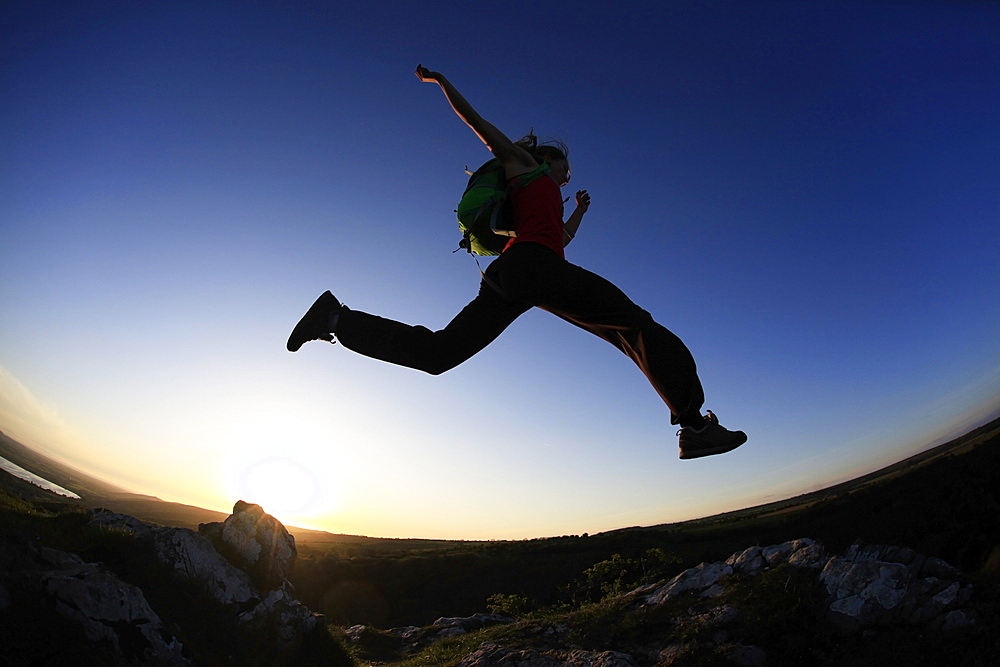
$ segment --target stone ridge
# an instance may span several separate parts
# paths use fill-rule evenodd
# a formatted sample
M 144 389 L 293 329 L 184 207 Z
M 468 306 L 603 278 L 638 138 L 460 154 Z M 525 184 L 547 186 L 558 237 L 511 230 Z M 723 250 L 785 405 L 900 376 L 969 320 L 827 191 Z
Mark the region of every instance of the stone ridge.
M 971 604 L 973 590 L 971 584 L 963 583 L 960 572 L 943 561 L 898 546 L 852 545 L 841 555 L 828 555 L 822 543 L 805 538 L 765 547 L 754 546 L 735 553 L 726 560 L 692 567 L 667 580 L 643 586 L 615 599 L 631 610 L 650 610 L 689 594 L 708 601 L 725 596 L 732 574 L 746 581 L 782 565 L 814 573 L 824 592 L 825 619 L 831 632 L 844 635 L 890 627 L 917 626 L 932 631 L 951 632 L 975 625 L 977 615 Z M 459 662 L 459 667 L 634 667 L 652 664 L 662 667 L 684 663 L 695 647 L 691 644 L 652 640 L 643 646 L 606 646 L 601 650 L 584 650 L 572 644 L 571 619 L 564 622 L 526 622 L 520 639 L 485 642 Z M 706 610 L 681 612 L 674 623 L 688 628 L 687 636 L 711 636 L 711 650 L 737 665 L 768 665 L 768 653 L 761 647 L 729 642 L 728 627 L 740 620 L 741 610 L 723 602 Z M 501 616 L 478 614 L 469 618 L 442 618 L 429 628 L 407 627 L 387 631 L 403 644 L 402 654 L 411 655 L 438 641 L 490 625 L 515 621 Z M 363 642 L 368 628 L 356 625 L 346 631 L 348 642 Z
M 197 586 L 224 608 L 232 609 L 244 631 L 274 637 L 276 645 L 289 645 L 318 630 L 325 630 L 325 622 L 296 599 L 286 578 L 296 556 L 294 541 L 282 524 L 255 505 L 239 502 L 224 524 L 210 524 L 205 532 L 217 539 L 218 549 L 209 537 L 184 528 L 171 528 L 147 524 L 133 517 L 101 509 L 90 511 L 90 524 L 131 537 L 138 545 L 147 547 L 158 562 L 167 566 L 179 582 Z M 45 592 L 55 603 L 56 612 L 80 624 L 90 640 L 106 640 L 125 661 L 146 665 L 188 665 L 181 643 L 167 631 L 139 588 L 127 584 L 100 564 L 86 563 L 73 554 L 41 547 L 40 557 L 51 567 L 41 574 Z

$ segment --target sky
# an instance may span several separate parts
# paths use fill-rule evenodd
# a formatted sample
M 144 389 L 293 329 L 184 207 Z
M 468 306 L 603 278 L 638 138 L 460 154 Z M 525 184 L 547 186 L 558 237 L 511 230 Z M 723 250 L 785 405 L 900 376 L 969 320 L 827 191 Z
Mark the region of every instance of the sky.
M 731 0 L 601 3 L 510 2 L 487 12 L 481 3 L 266 1 L 10 2 L 0 8 L 0 431 L 127 490 L 226 512 L 241 498 L 293 525 L 368 536 L 461 539 L 516 539 L 588 533 L 691 519 L 805 493 L 883 467 L 1000 415 L 1000 48 L 1000 2 Z M 470 170 L 491 156 L 435 87 L 412 75 L 417 63 L 445 73 L 483 116 L 514 139 L 532 131 L 569 144 L 574 188 L 588 188 L 593 203 L 566 258 L 613 281 L 693 350 L 711 408 L 727 427 L 747 431 L 749 443 L 723 456 L 680 462 L 668 411 L 636 367 L 612 346 L 540 310 L 529 311 L 481 354 L 440 377 L 392 366 L 319 341 L 288 354 L 284 340 L 313 300 L 327 288 L 351 308 L 441 329 L 479 289 L 476 263 L 460 252 L 453 212 Z

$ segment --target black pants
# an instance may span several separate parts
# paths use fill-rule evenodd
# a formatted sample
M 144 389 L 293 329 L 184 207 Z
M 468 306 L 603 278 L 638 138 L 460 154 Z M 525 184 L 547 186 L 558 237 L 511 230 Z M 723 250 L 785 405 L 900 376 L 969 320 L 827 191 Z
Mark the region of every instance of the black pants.
M 704 396 L 692 354 L 677 336 L 653 320 L 650 314 L 635 304 L 617 287 L 602 277 L 570 263 L 542 245 L 525 242 L 511 247 L 487 268 L 486 275 L 504 290 L 506 298 L 483 281 L 479 293 L 442 331 L 432 331 L 422 326 L 413 326 L 347 308 L 342 309 L 336 332 L 337 339 L 347 348 L 367 356 L 433 374 L 443 373 L 470 358 L 498 337 L 515 319 L 532 307 L 542 308 L 606 340 L 631 358 L 643 372 L 670 409 L 672 423 L 683 425 L 703 423 L 700 412 Z

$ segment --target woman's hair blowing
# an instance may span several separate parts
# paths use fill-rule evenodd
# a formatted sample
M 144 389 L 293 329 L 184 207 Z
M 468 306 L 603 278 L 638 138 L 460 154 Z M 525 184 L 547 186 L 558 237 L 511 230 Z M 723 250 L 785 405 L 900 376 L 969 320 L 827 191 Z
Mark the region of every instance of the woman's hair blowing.
M 568 148 L 563 142 L 556 140 L 549 140 L 539 145 L 537 136 L 530 133 L 514 143 L 523 148 L 529 153 L 540 163 L 543 161 L 550 162 L 560 160 L 568 160 Z

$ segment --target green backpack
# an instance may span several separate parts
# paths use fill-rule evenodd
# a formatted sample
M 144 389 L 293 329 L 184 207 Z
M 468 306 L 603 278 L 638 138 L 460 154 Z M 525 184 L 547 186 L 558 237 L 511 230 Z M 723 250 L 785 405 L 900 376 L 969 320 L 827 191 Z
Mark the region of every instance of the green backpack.
M 472 173 L 457 209 L 458 225 L 463 237 L 458 247 L 480 256 L 498 256 L 511 238 L 517 235 L 508 200 L 510 190 L 517 187 L 524 187 L 540 176 L 549 172 L 549 165 L 544 163 L 534 170 L 522 175 L 512 184 L 507 185 L 503 166 L 494 157 Z

